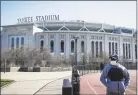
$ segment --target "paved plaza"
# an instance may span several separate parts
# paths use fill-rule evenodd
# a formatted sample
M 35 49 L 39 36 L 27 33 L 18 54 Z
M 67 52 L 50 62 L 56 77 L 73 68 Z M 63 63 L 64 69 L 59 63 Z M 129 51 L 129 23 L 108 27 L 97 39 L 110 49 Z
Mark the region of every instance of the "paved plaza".
M 66 71 L 62 72 L 11 72 L 1 73 L 1 78 L 4 79 L 11 79 L 16 81 L 16 82 L 6 87 L 2 88 L 1 93 L 1 94 L 5 95 L 3 94 L 28 94 L 33 95 L 39 93 L 46 93 L 51 94 L 51 92 L 45 91 L 42 92 L 41 88 L 44 88 L 45 90 L 45 85 L 46 87 L 48 83 L 56 83 L 54 84 L 59 85 L 58 88 L 59 89 L 63 88 L 62 87 L 63 79 L 66 78 L 70 78 L 71 74 L 71 71 Z M 55 93 L 59 93 L 61 94 L 61 91 L 57 90 L 57 92 L 55 90 Z M 56 81 L 58 82 L 55 82 Z
M 63 72 L 11 72 L 1 73 L 2 80 L 3 79 L 11 79 L 17 81 L 12 84 L 6 87 L 2 88 L 1 94 L 3 95 L 6 94 L 23 94 L 38 95 L 42 94 L 49 95 L 53 95 L 62 94 L 62 91 L 63 79 L 71 79 L 71 76 L 72 72 L 70 71 L 65 71 Z M 100 72 L 94 72 L 87 74 L 88 70 L 87 72 L 86 70 L 85 75 L 81 76 L 81 85 L 80 89 L 81 91 L 81 95 L 90 94 L 96 95 L 97 94 L 105 94 L 106 91 L 105 88 L 101 83 L 99 79 L 100 75 Z M 126 93 L 129 94 L 136 94 L 136 70 L 129 70 L 129 71 L 131 78 L 131 82 L 128 89 L 127 89 Z M 98 90 L 101 89 L 100 91 Z

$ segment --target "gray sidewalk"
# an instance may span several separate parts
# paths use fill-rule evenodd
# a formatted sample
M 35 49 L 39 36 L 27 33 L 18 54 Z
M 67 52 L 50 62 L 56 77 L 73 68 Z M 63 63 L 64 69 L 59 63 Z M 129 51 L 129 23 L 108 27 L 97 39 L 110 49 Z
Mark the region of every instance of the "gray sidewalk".
M 56 82 L 56 81 L 48 85 L 48 86 L 51 85 L 51 86 L 56 84 L 53 83 L 55 83 L 59 84 L 60 85 L 59 87 L 60 89 L 63 82 L 62 79 L 59 78 L 63 78 L 63 79 L 67 77 L 69 78 L 70 75 L 71 77 L 71 71 L 67 71 L 65 72 L 41 72 L 43 73 L 39 72 L 36 73 L 32 72 L 16 72 L 12 73 L 14 72 L 10 73 L 11 72 L 4 74 L 5 73 L 1 73 L 3 79 L 14 79 L 16 82 L 8 86 L 1 89 L 1 94 L 28 94 L 32 95 L 36 93 L 36 94 L 38 93 L 42 93 L 42 90 L 44 90 L 40 88 L 44 87 L 45 90 L 47 86 L 45 86 L 45 85 L 52 81 L 56 80 L 58 81 Z M 51 93 L 52 95 L 52 90 L 50 93 L 46 91 L 43 92 L 47 93 L 49 94 Z M 59 79 L 61 80 L 57 80 L 58 79 Z
M 62 91 L 63 79 L 58 79 L 60 80 L 57 80 L 53 82 L 49 83 L 51 84 L 46 85 L 35 94 L 35 95 L 39 95 L 43 94 L 48 95 L 62 95 Z M 71 76 L 67 77 L 65 78 L 67 79 L 71 79 Z

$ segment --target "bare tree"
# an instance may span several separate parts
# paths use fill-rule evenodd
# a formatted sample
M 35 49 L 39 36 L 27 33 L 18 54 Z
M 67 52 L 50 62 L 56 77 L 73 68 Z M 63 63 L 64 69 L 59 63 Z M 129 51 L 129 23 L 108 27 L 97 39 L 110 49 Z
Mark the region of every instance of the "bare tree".
M 75 65 L 75 55 L 69 55 L 69 62 L 71 66 Z
M 86 65 L 88 61 L 88 57 L 86 53 L 84 53 L 83 55 L 82 53 L 81 60 L 82 65 Z
M 105 52 L 104 51 L 102 57 L 101 55 L 101 60 L 105 65 L 109 63 L 109 55 Z
M 21 48 L 16 48 L 18 49 L 7 50 L 9 51 L 2 52 L 1 56 L 2 56 L 1 60 L 2 64 L 0 65 L 4 65 L 4 60 L 6 59 L 9 65 L 10 64 L 11 66 L 20 66 L 25 67 L 23 66 L 27 67 L 32 66 L 30 67 L 34 66 L 35 63 L 39 65 L 40 67 L 42 64 L 42 60 L 44 60 L 49 61 L 51 58 L 50 51 L 49 53 L 48 49 L 44 49 L 41 53 L 40 50 L 35 49 Z M 14 65 L 13 64 L 14 62 Z

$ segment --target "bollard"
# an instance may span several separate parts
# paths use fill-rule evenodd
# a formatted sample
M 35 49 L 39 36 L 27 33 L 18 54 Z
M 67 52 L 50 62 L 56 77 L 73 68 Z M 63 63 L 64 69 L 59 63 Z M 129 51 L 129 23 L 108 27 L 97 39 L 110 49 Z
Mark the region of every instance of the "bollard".
M 69 79 L 64 79 L 63 82 L 62 91 L 62 95 L 73 95 L 72 88 L 72 86 L 70 82 L 69 83 Z
M 72 80 L 73 78 L 72 83 L 73 91 L 73 95 L 80 95 L 80 75 L 78 70 L 77 70 L 73 72 L 73 76 Z

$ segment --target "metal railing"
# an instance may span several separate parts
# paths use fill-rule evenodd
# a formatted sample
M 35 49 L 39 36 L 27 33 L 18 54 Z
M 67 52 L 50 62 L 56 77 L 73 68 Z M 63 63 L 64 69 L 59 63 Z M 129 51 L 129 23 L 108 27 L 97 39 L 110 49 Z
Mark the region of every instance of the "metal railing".
M 81 76 L 88 74 L 101 72 L 100 71 L 100 67 L 99 64 L 87 64 L 85 65 L 74 65 L 73 68 L 74 69 L 78 70 L 80 75 Z

